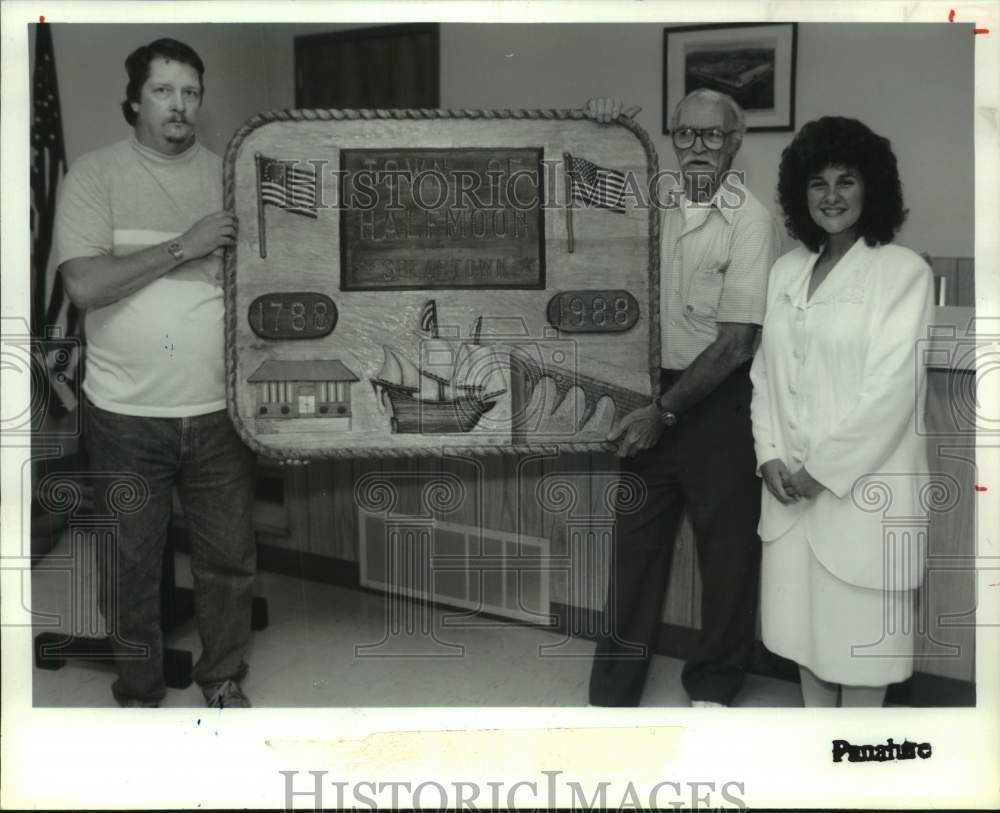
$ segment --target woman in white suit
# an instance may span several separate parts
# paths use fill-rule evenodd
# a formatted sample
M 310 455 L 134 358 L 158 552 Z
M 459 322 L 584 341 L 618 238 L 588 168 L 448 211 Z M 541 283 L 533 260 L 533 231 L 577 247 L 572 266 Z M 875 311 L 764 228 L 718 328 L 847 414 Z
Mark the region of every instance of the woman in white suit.
M 905 216 L 896 160 L 887 141 L 856 120 L 829 116 L 805 125 L 782 154 L 778 190 L 787 230 L 803 244 L 778 260 L 771 272 L 761 346 L 752 365 L 752 418 L 759 471 L 765 483 L 759 532 L 763 543 L 761 603 L 763 641 L 770 650 L 799 663 L 804 705 L 843 706 L 881 706 L 887 685 L 912 675 L 913 592 L 923 578 L 926 541 L 922 534 L 891 532 L 880 506 L 870 500 L 873 487 L 891 495 L 893 516 L 918 517 L 921 513 L 920 488 L 926 484 L 927 456 L 918 407 L 923 405 L 926 381 L 917 346 L 932 320 L 932 273 L 917 253 L 891 243 Z

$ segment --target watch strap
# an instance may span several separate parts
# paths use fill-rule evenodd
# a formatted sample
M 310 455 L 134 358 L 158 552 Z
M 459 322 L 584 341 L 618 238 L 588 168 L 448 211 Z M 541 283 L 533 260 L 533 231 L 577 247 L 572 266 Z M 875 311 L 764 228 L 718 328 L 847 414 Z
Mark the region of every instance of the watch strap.
M 678 418 L 677 414 L 665 408 L 658 397 L 655 402 L 655 405 L 659 413 L 661 422 L 664 426 L 669 427 L 676 425 Z

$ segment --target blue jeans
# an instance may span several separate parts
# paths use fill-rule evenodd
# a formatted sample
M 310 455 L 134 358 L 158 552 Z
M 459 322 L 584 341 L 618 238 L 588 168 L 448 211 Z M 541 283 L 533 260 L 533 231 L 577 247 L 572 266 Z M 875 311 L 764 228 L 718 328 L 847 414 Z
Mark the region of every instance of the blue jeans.
M 173 487 L 177 488 L 190 538 L 195 612 L 203 649 L 192 676 L 205 689 L 228 679 L 239 680 L 246 674 L 245 656 L 251 639 L 251 609 L 256 568 L 256 553 L 252 519 L 255 457 L 236 435 L 225 410 L 188 418 L 155 418 L 131 416 L 105 411 L 85 401 L 85 439 L 91 469 L 103 473 L 132 473 L 148 484 L 149 498 L 136 510 L 118 510 L 114 567 L 102 569 L 101 595 L 113 597 L 113 618 L 108 618 L 119 677 L 112 689 L 117 700 L 155 701 L 164 697 L 163 644 L 160 617 L 160 588 L 164 548 L 171 514 Z M 107 510 L 111 501 L 98 494 L 98 506 Z M 146 654 L 136 657 L 136 645 Z

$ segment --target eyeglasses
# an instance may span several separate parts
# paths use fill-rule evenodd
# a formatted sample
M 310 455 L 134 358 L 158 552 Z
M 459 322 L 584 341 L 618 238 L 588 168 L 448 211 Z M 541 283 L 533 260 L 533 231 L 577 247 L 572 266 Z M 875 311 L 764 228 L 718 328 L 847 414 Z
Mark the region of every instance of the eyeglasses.
M 672 134 L 672 140 L 675 147 L 679 149 L 687 149 L 693 146 L 697 138 L 700 137 L 705 148 L 712 150 L 717 150 L 722 148 L 728 135 L 736 131 L 724 131 L 718 128 L 701 129 L 686 127 L 681 127 L 674 130 Z

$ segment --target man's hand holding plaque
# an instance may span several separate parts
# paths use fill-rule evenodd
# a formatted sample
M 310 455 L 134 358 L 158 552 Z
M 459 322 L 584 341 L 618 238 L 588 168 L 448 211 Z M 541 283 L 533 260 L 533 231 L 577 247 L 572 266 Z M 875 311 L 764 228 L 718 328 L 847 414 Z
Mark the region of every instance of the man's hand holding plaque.
M 609 97 L 596 97 L 588 100 L 584 108 L 588 117 L 599 123 L 606 124 L 617 120 L 622 117 L 633 118 L 641 109 L 638 105 L 625 110 L 623 101 L 619 98 Z
M 653 447 L 658 442 L 664 428 L 660 412 L 655 403 L 631 411 L 617 426 L 613 427 L 607 438 L 610 443 L 617 443 L 616 455 L 621 458 L 632 457 L 637 453 Z

